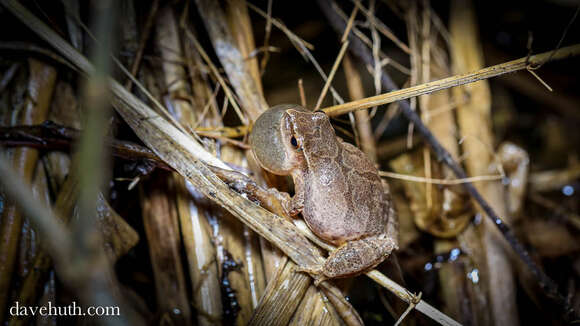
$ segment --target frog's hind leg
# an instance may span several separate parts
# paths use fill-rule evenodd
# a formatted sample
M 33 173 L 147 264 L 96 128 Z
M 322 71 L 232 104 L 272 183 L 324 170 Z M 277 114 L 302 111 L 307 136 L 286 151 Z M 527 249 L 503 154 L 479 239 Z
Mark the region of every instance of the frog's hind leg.
M 388 231 L 381 234 L 367 237 L 362 239 L 348 242 L 331 253 L 322 268 L 322 273 L 325 278 L 329 278 L 346 277 L 356 275 L 366 271 L 376 266 L 389 256 L 391 252 L 397 248 L 397 244 L 396 237 L 392 237 Z

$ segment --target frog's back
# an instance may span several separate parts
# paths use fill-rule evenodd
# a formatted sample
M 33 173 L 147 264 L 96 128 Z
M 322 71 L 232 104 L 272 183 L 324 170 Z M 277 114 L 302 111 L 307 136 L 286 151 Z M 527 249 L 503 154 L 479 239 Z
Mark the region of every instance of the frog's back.
M 337 149 L 332 156 L 311 157 L 319 168 L 309 170 L 310 176 L 305 179 L 305 207 L 303 214 L 308 226 L 321 238 L 338 245 L 348 241 L 383 232 L 387 222 L 387 210 L 385 197 L 378 172 L 366 155 L 353 145 L 340 141 Z

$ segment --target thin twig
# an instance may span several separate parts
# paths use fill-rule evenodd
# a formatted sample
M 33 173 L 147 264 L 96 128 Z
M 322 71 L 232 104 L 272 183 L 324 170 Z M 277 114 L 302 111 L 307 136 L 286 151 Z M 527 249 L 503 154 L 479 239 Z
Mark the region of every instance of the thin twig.
M 302 107 L 307 107 L 305 92 L 303 84 L 303 80 L 301 77 L 298 81 L 298 85 L 300 98 Z
M 267 19 L 266 17 L 267 22 L 265 28 L 264 44 L 263 47 L 265 48 L 269 48 L 269 42 L 271 33 L 272 21 L 272 5 L 273 1 L 272 0 L 268 0 L 267 9 Z M 260 68 L 262 76 L 263 75 L 270 56 L 269 51 L 265 51 L 264 53 L 264 57 L 262 59 L 260 63 Z
M 318 110 L 328 90 L 336 72 L 348 47 L 349 42 L 347 41 L 343 43 L 343 44 L 335 61 L 321 93 L 315 106 L 314 111 Z
M 402 50 L 410 55 L 411 51 L 410 48 L 399 39 L 394 34 L 390 29 L 374 16 L 373 10 L 368 10 L 361 4 L 359 0 L 353 0 L 356 8 L 359 8 L 371 23 L 374 26 L 385 36 L 389 39 Z
M 159 6 L 159 0 L 153 0 L 150 6 L 149 13 L 145 22 L 141 35 L 138 48 L 134 58 L 132 62 L 130 71 L 132 76 L 136 76 L 140 66 L 144 51 L 152 29 Z M 131 91 L 132 85 L 132 79 L 128 79 L 126 82 L 125 87 Z
M 197 39 L 189 29 L 184 29 L 188 38 L 190 39 L 203 59 L 206 63 L 217 80 L 224 90 L 224 92 L 232 105 L 235 111 L 239 118 L 242 123 L 246 124 L 247 120 L 237 103 L 230 88 L 226 83 L 216 67 L 211 60 L 208 55 L 203 48 L 199 43 Z
M 333 106 L 321 109 L 330 116 L 334 116 L 344 114 L 352 111 L 369 108 L 407 99 L 466 84 L 502 75 L 508 73 L 526 69 L 529 63 L 534 64 L 542 62 L 551 56 L 554 51 L 549 51 L 529 57 L 529 62 L 526 62 L 526 57 L 481 69 L 475 72 L 450 77 L 434 81 L 403 89 L 393 88 L 387 88 L 389 92 L 359 100 Z M 557 54 L 553 55 L 551 60 L 559 60 L 580 55 L 580 44 L 569 46 L 560 49 Z M 354 43 L 351 36 L 352 47 L 354 48 Z M 352 50 L 355 54 L 357 50 Z
M 358 7 L 355 6 L 355 7 L 351 13 L 351 14 L 347 23 L 347 25 L 344 32 L 340 42 L 343 43 L 345 43 L 352 27 L 353 26 L 354 20 L 358 11 Z
M 568 31 L 577 17 L 579 12 L 580 12 L 580 5 L 579 5 L 576 10 L 563 32 L 554 50 L 553 50 L 548 58 L 538 63 L 530 63 L 529 70 L 536 70 L 540 68 L 546 63 L 552 60 L 560 48 L 560 47 L 566 36 Z
M 248 2 L 247 4 L 248 8 L 249 8 L 257 13 L 261 16 L 268 20 L 269 19 L 271 20 L 272 24 L 281 30 L 288 35 L 293 44 L 296 46 L 295 42 L 296 43 L 300 44 L 311 50 L 314 50 L 314 46 L 311 44 L 305 41 L 292 32 L 281 22 L 277 19 L 271 18 L 273 17 L 268 18 L 268 14 L 259 8 L 252 4 Z M 300 46 L 296 48 L 301 52 Z
M 504 177 L 501 175 L 487 175 L 471 177 L 463 179 L 456 179 L 452 180 L 444 179 L 439 179 L 406 175 L 384 171 L 380 171 L 379 175 L 383 177 L 387 177 L 402 180 L 414 182 L 419 182 L 429 184 L 452 185 L 464 184 L 468 182 L 489 181 L 501 180 Z

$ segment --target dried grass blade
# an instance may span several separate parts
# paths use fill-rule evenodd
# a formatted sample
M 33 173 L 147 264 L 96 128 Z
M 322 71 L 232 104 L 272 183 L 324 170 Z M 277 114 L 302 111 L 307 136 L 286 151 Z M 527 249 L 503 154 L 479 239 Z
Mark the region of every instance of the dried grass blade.
M 335 116 L 358 110 L 365 109 L 411 98 L 445 89 L 478 81 L 525 69 L 529 64 L 533 65 L 541 63 L 548 59 L 554 51 L 550 51 L 539 54 L 514 60 L 500 64 L 484 68 L 471 73 L 462 74 L 415 86 L 390 92 L 356 101 L 346 103 L 325 108 L 322 110 L 330 116 Z M 580 44 L 570 46 L 561 48 L 551 58 L 551 60 L 559 60 L 580 55 Z

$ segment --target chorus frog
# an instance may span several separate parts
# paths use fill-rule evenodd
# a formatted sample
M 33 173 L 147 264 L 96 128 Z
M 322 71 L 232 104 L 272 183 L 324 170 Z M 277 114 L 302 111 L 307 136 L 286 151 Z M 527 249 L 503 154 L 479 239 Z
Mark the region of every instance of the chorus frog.
M 292 198 L 284 192 L 286 200 L 285 209 L 293 217 L 301 212 L 307 225 L 318 237 L 338 247 L 329 256 L 323 265 L 316 268 L 303 268 L 302 270 L 316 275 L 317 282 L 330 278 L 353 276 L 366 271 L 382 262 L 397 246 L 397 219 L 388 191 L 383 188 L 377 169 L 362 151 L 337 137 L 328 117 L 322 112 L 311 112 L 297 105 L 278 105 L 267 110 L 256 120 L 249 139 L 252 150 L 258 163 L 269 172 L 279 175 L 290 175 L 294 182 L 295 194 Z

